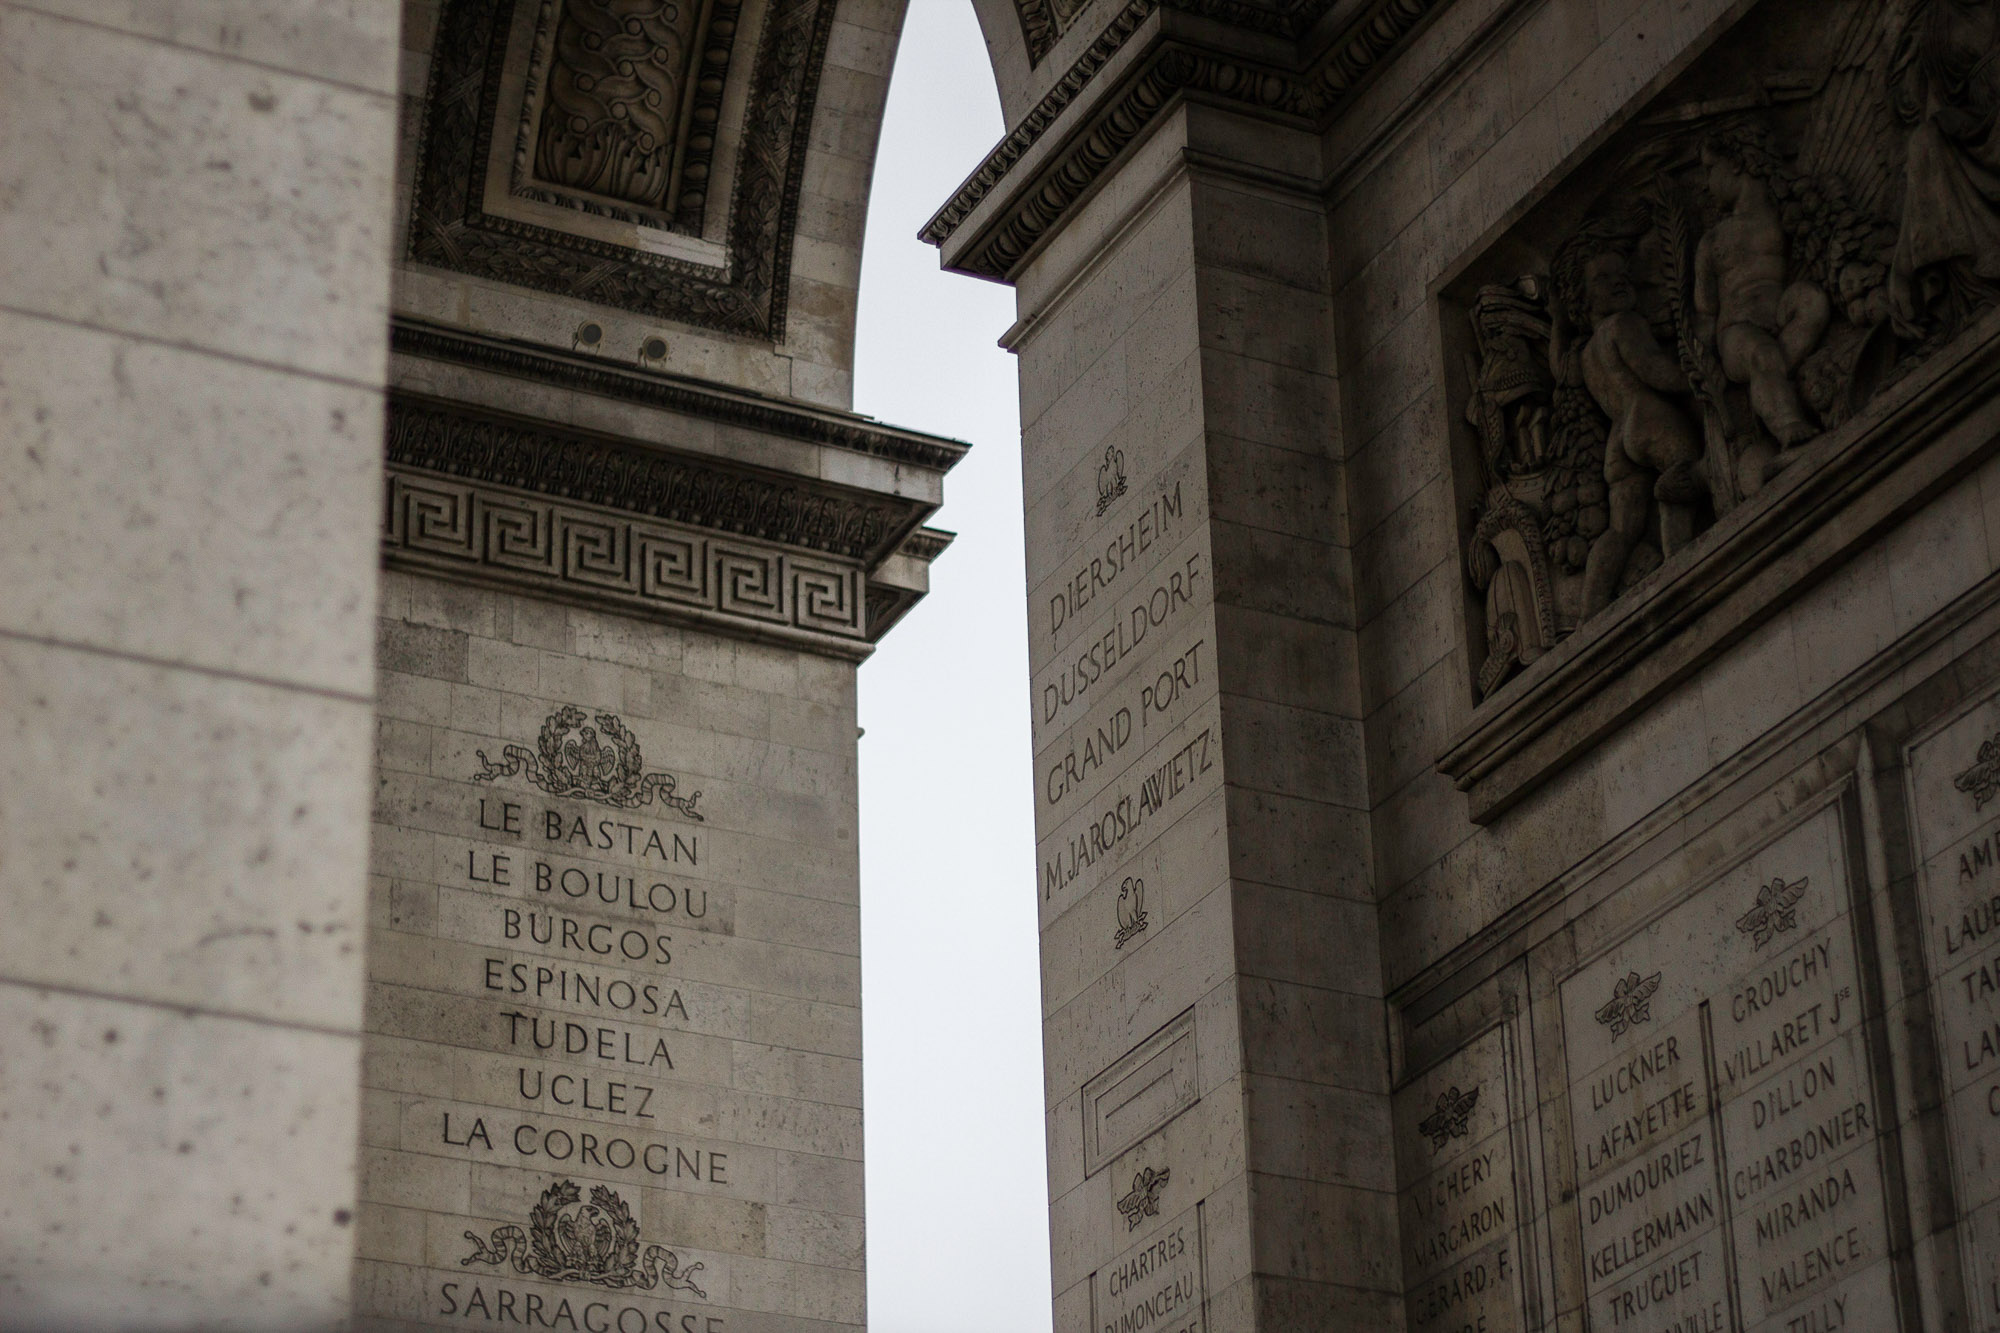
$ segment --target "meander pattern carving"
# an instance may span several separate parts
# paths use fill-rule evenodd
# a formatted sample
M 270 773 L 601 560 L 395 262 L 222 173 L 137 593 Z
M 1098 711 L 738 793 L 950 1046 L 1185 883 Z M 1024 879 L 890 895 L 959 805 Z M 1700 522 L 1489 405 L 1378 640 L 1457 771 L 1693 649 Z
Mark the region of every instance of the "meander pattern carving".
M 678 527 L 406 471 L 390 467 L 385 542 L 390 558 L 477 568 L 506 582 L 523 582 L 632 608 L 720 615 L 743 623 L 796 630 L 864 642 L 862 570 Z
M 766 14 L 751 82 L 726 229 L 727 266 L 716 268 L 484 211 L 489 148 L 495 125 L 515 0 L 451 0 L 440 19 L 426 101 L 410 228 L 409 255 L 418 262 L 707 328 L 780 341 L 786 322 L 792 246 L 809 132 L 834 9 L 833 0 L 774 0 Z M 690 40 L 707 50 L 705 33 Z
M 901 515 L 886 506 L 814 491 L 764 476 L 704 466 L 690 459 L 554 432 L 535 425 L 470 415 L 399 395 L 391 404 L 386 457 L 391 464 L 586 502 L 851 558 L 867 558 L 884 539 Z
M 2000 39 L 1990 2 L 1847 0 L 1795 7 L 1765 61 L 1703 65 L 1613 143 L 1608 167 L 1579 174 L 1603 186 L 1559 225 L 1523 224 L 1505 252 L 1538 256 L 1517 278 L 1481 285 L 1467 297 L 1475 351 L 1467 355 L 1465 416 L 1478 440 L 1482 491 L 1466 546 L 1466 571 L 1484 603 L 1485 641 L 1473 683 L 1486 697 L 1791 467 L 1810 466 L 1814 441 L 1841 428 L 2000 297 Z

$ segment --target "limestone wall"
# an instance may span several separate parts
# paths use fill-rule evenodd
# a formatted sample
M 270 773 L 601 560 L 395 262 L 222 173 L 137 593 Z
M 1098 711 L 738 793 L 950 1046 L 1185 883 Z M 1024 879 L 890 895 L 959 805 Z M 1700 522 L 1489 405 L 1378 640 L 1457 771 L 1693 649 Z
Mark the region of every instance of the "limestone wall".
M 41 2 L 0 6 L 0 497 L 0 868 L 7 912 L 0 957 L 0 1321 L 15 1327 L 335 1327 L 348 1312 L 358 1127 L 368 769 L 396 57 L 393 7 Z
M 364 1098 L 358 1310 L 373 1327 L 457 1327 L 464 1321 L 571 1317 L 587 1325 L 796 1333 L 864 1322 L 854 681 L 852 664 L 529 598 L 390 574 L 384 591 Z M 630 783 L 558 779 L 563 743 L 578 755 L 592 741 L 640 756 Z M 601 1224 L 624 1250 L 570 1240 Z M 639 771 L 672 775 L 632 801 Z
M 1978 986 L 1946 981 L 1967 944 L 1958 897 L 1978 898 L 1976 863 L 1947 890 L 1926 859 L 1971 854 L 1980 802 L 1949 776 L 1977 763 L 1980 700 L 1992 694 L 1989 506 L 1987 324 L 1973 324 L 1840 428 L 1604 613 L 1631 649 L 1589 692 L 1548 685 L 1590 649 L 1592 624 L 1480 699 L 1487 621 L 1464 554 L 1479 504 L 1477 432 L 1466 423 L 1469 284 L 1546 269 L 1558 239 L 1533 229 L 1617 168 L 1617 153 L 1694 96 L 1680 89 L 1733 58 L 1807 68 L 1813 59 L 1778 6 L 1678 5 L 1454 7 L 1329 135 L 1343 395 L 1385 979 L 1391 991 L 1410 1328 L 1534 1328 L 1580 1314 L 1592 1329 L 1644 1318 L 1712 1328 L 1986 1327 L 1990 1174 L 1976 1118 L 1951 1109 L 1979 1095 Z M 1466 756 L 1533 707 L 1555 719 L 1546 740 L 1472 768 Z M 1845 479 L 1841 459 L 1866 454 L 1904 467 Z M 1815 503 L 1823 517 L 1788 531 L 1774 515 Z M 1848 13 L 1814 9 L 1797 21 L 1831 27 Z M 1707 587 L 1698 613 L 1677 609 L 1694 586 Z

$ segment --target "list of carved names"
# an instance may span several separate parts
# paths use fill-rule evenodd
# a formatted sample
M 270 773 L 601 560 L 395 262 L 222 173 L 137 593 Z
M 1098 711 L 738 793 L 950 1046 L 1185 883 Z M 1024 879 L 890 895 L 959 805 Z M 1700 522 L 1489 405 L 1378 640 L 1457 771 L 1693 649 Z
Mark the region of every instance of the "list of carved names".
M 1841 866 L 1839 815 L 1828 807 L 1716 882 L 1671 909 L 1563 982 L 1562 997 L 1583 1277 L 1589 1328 L 1620 1333 L 1837 1333 L 1870 1333 L 1895 1327 L 1878 1136 L 1882 1130 L 1867 1059 L 1848 890 Z
M 1925 929 L 1924 949 L 1933 987 L 1957 1196 L 1968 1261 L 1968 1294 L 1976 1329 L 2000 1330 L 2000 705 L 1988 701 L 1912 747 L 1909 766 L 1920 867 L 1918 879 Z
M 460 782 L 409 773 L 385 779 L 385 799 L 422 815 L 430 864 L 388 885 L 388 918 L 371 938 L 370 1084 L 395 1097 L 396 1123 L 369 1129 L 371 1143 L 473 1163 L 473 1196 L 464 1219 L 445 1219 L 464 1239 L 396 1259 L 435 1270 L 404 1317 L 505 1322 L 535 1306 L 546 1319 L 644 1319 L 648 1328 L 723 1333 L 731 1270 L 729 1254 L 691 1250 L 663 1219 L 687 1215 L 682 1204 L 661 1208 L 656 1196 L 762 1197 L 770 1183 L 770 1154 L 719 1138 L 712 1090 L 732 1086 L 732 1040 L 745 996 L 685 974 L 689 952 L 708 956 L 711 974 L 732 930 L 732 895 L 701 871 L 714 839 L 690 797 L 674 797 L 671 777 L 641 775 L 636 741 L 620 730 L 626 752 L 597 751 L 598 731 L 620 727 L 616 718 L 598 718 L 595 728 L 552 714 L 541 756 L 523 755 L 516 774 L 478 754 Z M 588 766 L 585 776 L 551 771 L 557 763 Z
M 1407 1325 L 1412 1333 L 1516 1333 L 1523 1328 L 1519 1201 L 1504 1070 L 1502 1029 L 1493 1028 L 1396 1092 L 1394 1107 L 1398 1159 L 1420 1165 L 1416 1179 L 1406 1182 L 1399 1194 Z

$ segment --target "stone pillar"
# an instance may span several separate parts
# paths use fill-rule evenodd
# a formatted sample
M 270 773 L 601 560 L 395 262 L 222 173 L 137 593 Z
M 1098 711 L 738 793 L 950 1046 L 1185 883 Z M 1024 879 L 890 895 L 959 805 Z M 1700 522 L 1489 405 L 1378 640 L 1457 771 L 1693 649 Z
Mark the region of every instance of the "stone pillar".
M 372 659 L 398 13 L 389 5 L 227 6 L 40 0 L 0 5 L 0 535 L 0 880 L 8 910 L 0 957 L 0 1315 L 12 1328 L 334 1327 L 348 1311 L 357 1127 Z
M 1369 877 L 1352 581 L 1344 541 L 1323 215 L 1310 194 L 1290 186 L 1315 151 L 1305 136 L 1246 137 L 1237 117 L 1189 106 L 1166 115 L 1114 174 L 1015 272 L 1022 316 L 1008 343 L 1021 355 L 1056 1321 L 1059 1330 L 1113 1327 L 1143 1304 L 1162 1328 L 1388 1327 L 1396 1279 L 1383 1005 Z M 1223 171 L 1218 150 L 1255 159 Z

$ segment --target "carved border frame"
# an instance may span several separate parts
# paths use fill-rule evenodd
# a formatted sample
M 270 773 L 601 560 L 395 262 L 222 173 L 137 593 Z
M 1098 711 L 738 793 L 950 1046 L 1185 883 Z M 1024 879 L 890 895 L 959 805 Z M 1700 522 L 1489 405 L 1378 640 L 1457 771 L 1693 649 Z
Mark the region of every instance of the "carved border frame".
M 605 506 L 625 513 L 875 565 L 903 545 L 932 510 L 926 503 L 852 490 L 790 474 L 772 473 L 607 437 L 601 437 L 398 390 L 390 395 L 385 452 L 388 466 L 474 483 L 502 486 L 539 496 Z
M 759 42 L 724 242 L 730 263 L 722 270 L 486 213 L 481 208 L 506 38 L 517 0 L 448 0 L 438 28 L 419 135 L 408 253 L 417 262 L 729 333 L 782 341 L 787 317 L 791 256 L 812 119 L 836 0 L 772 0 Z

